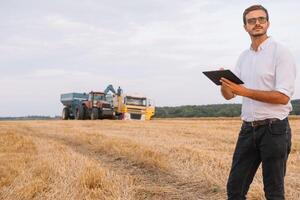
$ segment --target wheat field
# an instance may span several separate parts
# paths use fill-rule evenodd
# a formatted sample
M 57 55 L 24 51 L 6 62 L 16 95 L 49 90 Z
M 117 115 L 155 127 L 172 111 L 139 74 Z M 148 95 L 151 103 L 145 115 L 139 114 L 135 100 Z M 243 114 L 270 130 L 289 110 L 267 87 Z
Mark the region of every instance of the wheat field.
M 56 200 L 132 200 L 148 199 L 209 200 L 226 199 L 226 183 L 231 163 L 232 156 L 241 123 L 237 118 L 211 118 L 206 119 L 188 119 L 141 121 L 113 121 L 107 120 L 85 121 L 0 121 L 0 200 L 31 200 L 35 199 Z M 290 122 L 292 127 L 293 135 L 293 147 L 289 158 L 286 179 L 286 200 L 300 200 L 300 118 L 291 118 Z M 261 171 L 260 168 L 248 194 L 248 199 L 255 200 L 264 199 Z

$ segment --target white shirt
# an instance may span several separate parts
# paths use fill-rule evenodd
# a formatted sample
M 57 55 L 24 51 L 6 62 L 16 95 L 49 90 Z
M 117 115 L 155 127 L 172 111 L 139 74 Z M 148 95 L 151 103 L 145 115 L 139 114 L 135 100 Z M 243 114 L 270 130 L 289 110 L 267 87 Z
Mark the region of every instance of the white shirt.
M 251 48 L 243 52 L 239 58 L 235 70 L 236 75 L 243 81 L 246 88 L 265 91 L 277 91 L 283 93 L 291 99 L 294 92 L 295 84 L 294 84 L 296 76 L 296 66 L 293 58 L 288 50 L 284 47 L 276 42 L 271 38 L 267 38 L 259 47 L 257 51 L 255 51 Z M 243 97 L 242 110 L 241 118 L 245 121 L 250 121 L 261 120 L 269 118 L 277 118 L 282 120 L 287 117 L 292 108 L 290 101 L 287 105 L 265 103 L 245 97 Z

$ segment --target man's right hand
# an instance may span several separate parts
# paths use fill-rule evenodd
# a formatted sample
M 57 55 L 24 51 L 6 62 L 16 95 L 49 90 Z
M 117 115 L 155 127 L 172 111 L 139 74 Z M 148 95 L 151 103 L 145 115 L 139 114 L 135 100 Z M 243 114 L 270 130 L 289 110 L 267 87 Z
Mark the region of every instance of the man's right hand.
M 221 93 L 223 97 L 227 100 L 229 100 L 235 97 L 236 96 L 229 87 L 225 86 L 222 82 L 221 89 Z M 219 68 L 220 71 L 224 70 L 224 68 Z

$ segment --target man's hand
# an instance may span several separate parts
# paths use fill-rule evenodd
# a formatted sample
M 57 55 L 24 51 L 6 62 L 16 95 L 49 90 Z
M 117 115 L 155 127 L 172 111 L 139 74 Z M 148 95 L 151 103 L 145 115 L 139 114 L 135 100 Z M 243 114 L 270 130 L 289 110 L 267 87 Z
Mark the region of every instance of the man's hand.
M 221 92 L 223 97 L 227 100 L 229 100 L 235 97 L 235 95 L 229 87 L 222 83 L 221 88 Z M 218 69 L 221 71 L 225 69 L 223 68 Z M 222 82 L 221 79 L 220 81 Z
M 225 78 L 221 78 L 220 82 L 221 82 L 223 87 L 228 88 L 233 94 L 242 96 L 246 96 L 246 95 L 248 91 L 248 89 L 243 86 L 239 84 L 237 84 Z

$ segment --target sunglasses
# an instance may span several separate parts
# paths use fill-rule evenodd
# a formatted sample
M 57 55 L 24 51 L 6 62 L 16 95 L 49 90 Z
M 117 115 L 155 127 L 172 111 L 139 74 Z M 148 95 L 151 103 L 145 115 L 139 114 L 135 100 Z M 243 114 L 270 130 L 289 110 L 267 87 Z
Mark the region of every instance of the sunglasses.
M 257 21 L 257 19 L 260 24 L 265 24 L 267 22 L 267 18 L 265 17 L 259 17 L 257 18 L 251 18 L 247 19 L 247 23 L 251 25 L 255 25 Z

